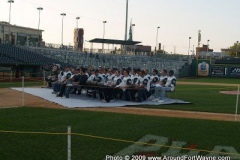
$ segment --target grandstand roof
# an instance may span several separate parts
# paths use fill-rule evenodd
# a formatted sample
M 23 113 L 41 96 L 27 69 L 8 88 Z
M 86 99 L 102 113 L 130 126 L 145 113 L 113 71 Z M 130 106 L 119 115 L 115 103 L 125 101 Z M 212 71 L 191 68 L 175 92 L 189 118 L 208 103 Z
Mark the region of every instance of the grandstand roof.
M 26 27 L 15 25 L 9 24 L 9 22 L 0 21 L 0 25 L 6 26 L 10 26 L 22 29 L 26 29 L 35 31 L 39 31 L 43 32 L 45 31 L 41 29 L 29 28 L 31 27 Z
M 206 55 L 206 54 L 214 56 L 229 56 L 224 52 L 210 52 L 202 51 L 204 52 L 199 52 L 200 55 Z
M 122 40 L 110 39 L 104 39 L 96 38 L 91 40 L 88 42 L 95 43 L 101 43 L 112 44 L 127 45 L 135 45 L 143 42 L 137 41 L 126 41 Z

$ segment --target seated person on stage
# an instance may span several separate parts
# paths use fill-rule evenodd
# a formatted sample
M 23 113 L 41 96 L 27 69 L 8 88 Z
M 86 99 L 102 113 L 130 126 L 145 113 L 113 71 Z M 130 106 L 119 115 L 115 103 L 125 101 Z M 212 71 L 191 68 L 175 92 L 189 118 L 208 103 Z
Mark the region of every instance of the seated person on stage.
M 99 70 L 96 70 L 95 73 L 95 79 L 93 79 L 93 81 L 98 83 L 98 85 L 103 85 L 105 82 L 104 74 L 99 72 Z
M 123 77 L 122 82 L 118 85 L 115 87 L 122 90 L 123 91 L 124 99 L 126 100 L 130 100 L 129 91 L 128 93 L 128 88 L 130 88 L 132 84 L 131 77 L 129 75 L 129 70 L 124 70 L 123 73 Z
M 105 71 L 103 67 L 99 66 L 98 69 L 98 74 L 104 78 L 105 78 L 105 72 L 104 74 Z
M 168 78 L 167 74 L 167 70 L 166 69 L 162 69 L 161 76 L 160 74 L 159 81 L 159 85 L 164 86 L 166 83 Z
M 106 82 L 107 80 L 107 78 L 109 74 L 109 68 L 105 68 L 104 71 L 103 76 L 105 79 Z
M 65 80 L 65 83 L 62 83 L 60 88 L 60 92 L 55 96 L 59 97 L 63 97 L 64 92 L 65 94 L 66 86 L 72 85 L 73 82 L 78 82 L 81 75 L 80 74 L 80 70 L 79 68 L 77 69 L 72 69 L 72 71 L 73 75 L 69 78 Z
M 152 101 L 158 101 L 156 102 L 162 103 L 164 102 L 165 96 L 166 91 L 171 92 L 175 90 L 176 81 L 176 77 L 174 75 L 174 71 L 172 70 L 170 70 L 169 73 L 166 84 L 164 85 L 157 85 L 155 88 L 154 98 L 156 98 Z M 160 90 L 161 92 L 160 98 L 158 94 L 159 93 Z
M 76 89 L 78 91 L 78 95 L 81 95 L 81 91 L 83 87 L 84 89 L 84 84 L 85 86 L 88 79 L 88 76 L 87 76 L 85 68 L 81 68 L 80 71 L 80 76 L 78 80 L 78 81 L 75 82 L 75 80 L 72 84 L 72 85 L 67 86 L 65 93 L 65 97 L 68 98 L 69 98 L 69 94 L 71 91 Z
M 108 73 L 106 75 L 106 82 L 112 82 L 115 76 L 115 70 L 114 70 L 110 68 L 109 70 L 108 68 Z
M 95 70 L 95 72 L 93 71 L 91 76 L 88 78 L 87 83 L 89 83 L 93 86 L 92 87 L 88 87 L 89 91 L 88 89 L 88 95 L 91 96 L 92 94 L 93 98 L 96 98 L 96 89 L 97 91 L 99 87 L 103 85 L 104 85 L 105 81 L 104 76 L 103 78 L 102 74 L 99 74 L 99 70 Z
M 65 71 L 63 75 L 59 81 L 53 84 L 53 92 L 51 93 L 56 94 L 59 92 L 60 92 L 60 88 L 62 84 L 66 83 L 68 80 L 72 75 L 71 69 L 70 66 L 67 66 L 65 69 Z
M 112 74 L 111 69 L 105 69 L 105 78 L 104 76 L 106 83 L 108 81 L 108 77 Z
M 88 77 L 92 74 L 90 73 L 91 71 L 91 70 L 85 67 L 84 70 L 85 68 L 85 73 Z
M 89 82 L 89 83 L 93 81 L 95 79 L 96 75 L 95 74 L 95 70 L 93 68 L 90 72 L 90 76 L 88 77 L 87 82 Z
M 128 90 L 130 91 L 131 99 L 134 101 L 141 102 L 145 100 L 149 97 L 150 85 L 150 79 L 149 81 L 148 76 L 145 75 L 145 71 L 143 69 L 140 73 L 139 71 L 139 76 L 138 80 L 135 85 L 134 90 Z
M 52 82 L 56 82 L 58 79 L 58 75 L 61 70 L 60 69 L 61 66 L 58 64 L 54 64 L 53 66 L 51 75 L 49 75 L 46 79 L 45 77 L 44 85 L 45 83 L 47 84 L 41 87 L 42 88 L 51 88 L 52 86 Z
M 158 70 L 154 69 L 153 72 L 153 73 L 150 79 L 151 88 L 154 87 L 155 87 L 159 80 L 158 74 Z
M 138 78 L 139 77 L 137 73 L 137 69 L 133 69 L 132 71 L 131 78 L 132 83 L 135 84 L 137 82 Z
M 52 81 L 52 86 L 53 90 L 52 94 L 56 94 L 58 93 L 54 91 L 54 89 L 55 85 L 59 85 L 57 84 L 62 82 L 64 77 L 65 72 L 61 67 L 61 69 L 58 75 L 57 81 L 53 82 Z
M 122 81 L 121 77 L 120 72 L 119 70 L 116 70 L 115 75 L 112 80 L 110 79 L 111 80 L 106 83 L 105 82 L 105 86 L 99 89 L 99 92 L 100 98 L 102 101 L 103 102 L 108 102 L 113 99 L 113 97 L 117 95 L 119 93 L 119 89 L 114 88 L 122 82 Z
M 145 78 L 146 76 L 150 81 L 151 76 L 149 74 L 149 69 L 144 69 L 145 74 Z

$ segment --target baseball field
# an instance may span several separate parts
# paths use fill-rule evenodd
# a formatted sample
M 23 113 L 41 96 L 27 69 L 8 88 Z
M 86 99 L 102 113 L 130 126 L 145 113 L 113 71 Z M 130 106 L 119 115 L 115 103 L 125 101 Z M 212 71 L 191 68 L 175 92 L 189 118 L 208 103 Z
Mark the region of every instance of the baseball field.
M 239 84 L 239 79 L 215 78 L 198 78 L 194 79 L 180 79 L 177 83 L 176 91 L 168 94 L 168 97 L 191 102 L 191 104 L 187 104 L 148 106 L 121 107 L 111 108 L 97 108 L 67 109 L 57 104 L 52 103 L 26 93 L 24 107 L 21 107 L 21 93 L 8 88 L 11 87 L 20 87 L 21 83 L 0 83 L 0 159 L 7 160 L 43 160 L 61 160 L 67 159 L 67 127 L 71 126 L 72 131 L 71 138 L 71 155 L 73 160 L 132 159 L 206 159 L 240 159 L 240 142 L 239 138 L 240 128 L 240 116 L 235 117 L 236 103 L 237 95 L 228 95 L 219 93 L 219 91 L 236 91 Z M 26 82 L 25 86 L 29 87 L 40 86 L 42 82 Z

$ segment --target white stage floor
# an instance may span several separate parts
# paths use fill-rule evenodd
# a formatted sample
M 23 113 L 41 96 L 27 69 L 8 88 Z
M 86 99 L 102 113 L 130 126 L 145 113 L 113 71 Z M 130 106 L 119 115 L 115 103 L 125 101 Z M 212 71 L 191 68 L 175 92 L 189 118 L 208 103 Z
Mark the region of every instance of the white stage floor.
M 95 99 L 90 97 L 88 97 L 85 95 L 80 95 L 82 96 L 76 95 L 70 95 L 70 98 L 66 99 L 62 99 L 61 97 L 56 97 L 56 95 L 54 94 L 52 94 L 52 89 L 40 88 L 24 88 L 24 92 L 30 94 L 44 99 L 61 105 L 68 108 L 76 108 L 99 107 L 113 107 L 130 106 L 149 105 L 155 105 L 174 104 L 183 104 L 190 103 L 181 100 L 173 99 L 166 99 L 164 103 L 153 102 L 150 100 L 145 101 L 141 103 L 137 102 L 132 102 L 120 100 L 115 100 L 108 103 L 102 103 L 99 99 Z M 22 88 L 11 88 L 11 89 L 19 91 L 22 91 Z

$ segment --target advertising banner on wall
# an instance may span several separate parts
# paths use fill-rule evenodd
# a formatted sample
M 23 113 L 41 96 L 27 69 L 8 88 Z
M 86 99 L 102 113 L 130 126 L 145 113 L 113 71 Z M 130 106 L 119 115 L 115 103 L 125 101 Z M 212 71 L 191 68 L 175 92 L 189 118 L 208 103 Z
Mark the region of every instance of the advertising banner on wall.
M 240 67 L 229 67 L 230 69 L 230 76 L 240 76 Z
M 202 62 L 198 64 L 198 76 L 209 76 L 209 64 L 206 62 Z
M 224 66 L 211 66 L 211 69 L 210 74 L 213 76 L 227 76 L 228 74 L 228 67 Z

